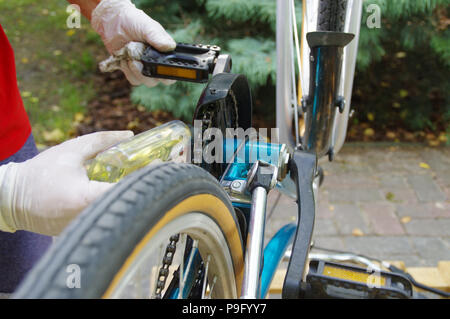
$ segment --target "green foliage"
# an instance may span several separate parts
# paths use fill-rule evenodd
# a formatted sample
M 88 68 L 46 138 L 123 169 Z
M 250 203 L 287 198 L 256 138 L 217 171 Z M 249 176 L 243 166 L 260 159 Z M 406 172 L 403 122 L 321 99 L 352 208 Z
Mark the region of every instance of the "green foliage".
M 144 86 L 141 86 L 134 89 L 131 96 L 132 100 L 137 103 L 145 106 L 150 110 L 163 110 L 170 111 L 175 117 L 184 119 L 189 121 L 192 117 L 195 106 L 202 92 L 204 85 L 185 82 L 178 82 L 169 86 L 161 84 L 154 88 L 148 88 Z
M 398 0 L 394 1 L 382 0 L 365 0 L 364 4 L 359 46 L 355 93 L 352 103 L 357 110 L 356 117 L 358 121 L 366 120 L 369 113 L 376 114 L 376 121 L 373 126 L 380 129 L 402 127 L 411 130 L 418 131 L 422 130 L 443 131 L 450 124 L 450 98 L 448 94 L 450 87 L 448 79 L 450 75 L 450 33 L 447 27 L 440 20 L 448 20 L 448 0 Z M 381 9 L 381 29 L 369 29 L 363 24 L 371 13 L 368 9 L 369 4 L 377 4 Z
M 364 0 L 363 5 L 363 12 L 358 55 L 358 68 L 363 69 L 367 67 L 370 63 L 379 61 L 386 53 L 385 49 L 389 44 L 398 43 L 405 50 L 413 50 L 417 47 L 427 46 L 431 45 L 435 53 L 439 56 L 448 64 L 450 63 L 448 56 L 448 45 L 449 37 L 448 30 L 444 32 L 436 28 L 436 17 L 435 12 L 437 8 L 447 6 L 449 0 Z M 370 29 L 366 27 L 365 22 L 372 13 L 369 6 L 373 4 L 379 6 L 382 20 L 380 29 Z M 396 37 L 392 36 L 396 33 Z
M 148 12 L 151 16 L 162 24 L 178 42 L 218 44 L 224 52 L 231 55 L 233 60 L 233 72 L 244 74 L 248 77 L 253 93 L 270 82 L 272 89 L 275 83 L 276 71 L 275 27 L 276 23 L 276 1 L 270 0 L 251 0 L 247 1 L 235 0 L 222 1 L 218 0 L 207 0 L 173 1 L 169 2 L 154 0 L 134 0 L 135 4 Z M 132 99 L 135 103 L 141 104 L 151 110 L 160 109 L 170 111 L 175 115 L 187 120 L 191 119 L 196 103 L 204 85 L 196 84 L 177 83 L 167 87 L 161 84 L 154 88 L 138 87 L 133 90 Z M 297 4 L 297 16 L 301 18 L 301 4 Z M 301 19 L 297 22 L 300 27 Z
M 440 17 L 448 17 L 447 0 L 364 0 L 357 66 L 358 72 L 357 85 L 362 97 L 356 97 L 356 101 L 366 102 L 364 98 L 374 104 L 357 111 L 357 118 L 362 121 L 369 110 L 389 114 L 413 129 L 436 128 L 436 109 L 445 121 L 438 120 L 440 126 L 450 118 L 448 90 L 448 71 L 450 66 L 449 35 L 448 27 L 440 22 Z M 233 57 L 233 72 L 245 74 L 248 78 L 254 94 L 260 94 L 264 91 L 274 90 L 276 74 L 276 56 L 275 39 L 276 17 L 276 0 L 185 0 L 181 1 L 135 0 L 135 4 L 147 11 L 151 16 L 162 24 L 172 34 L 176 41 L 184 42 L 216 44 Z M 175 116 L 190 120 L 197 100 L 204 85 L 178 83 L 171 86 L 160 85 L 151 89 L 143 87 L 135 88 L 132 95 L 133 101 L 141 104 L 150 109 L 163 109 L 173 112 Z M 367 73 L 371 71 L 392 76 L 391 69 L 397 69 L 404 73 L 393 79 L 385 79 L 391 88 L 387 88 L 386 98 L 378 100 L 365 96 L 366 92 L 376 95 L 380 81 Z M 368 10 L 371 4 L 379 5 L 381 16 L 381 28 L 368 29 L 366 22 L 372 11 Z M 409 91 L 408 96 L 403 98 L 402 105 L 408 105 L 408 109 L 390 109 L 397 100 L 396 92 L 391 92 L 393 86 L 397 90 Z M 273 107 L 274 101 L 266 98 L 262 101 L 254 96 L 254 100 L 260 102 L 257 106 L 256 111 Z M 300 28 L 302 3 L 296 0 L 297 23 Z M 389 118 L 377 115 L 376 120 L 389 122 Z M 432 59 L 433 63 L 422 64 L 425 53 L 427 59 Z M 396 58 L 398 51 L 407 58 Z M 393 58 L 395 66 L 388 66 Z M 430 95 L 440 98 L 430 100 Z M 410 83 L 413 78 L 417 78 L 417 82 Z M 440 71 L 439 77 L 433 74 Z M 387 101 L 388 96 L 394 100 Z M 358 81 L 364 78 L 364 83 Z

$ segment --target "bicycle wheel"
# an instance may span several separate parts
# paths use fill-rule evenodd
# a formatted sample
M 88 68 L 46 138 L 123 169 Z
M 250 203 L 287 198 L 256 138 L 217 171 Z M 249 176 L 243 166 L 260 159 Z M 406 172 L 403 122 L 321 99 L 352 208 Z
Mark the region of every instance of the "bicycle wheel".
M 180 273 L 179 290 L 183 291 L 182 297 L 190 297 L 189 290 L 201 284 L 202 297 L 222 298 L 235 298 L 239 297 L 243 268 L 243 247 L 237 219 L 230 201 L 216 180 L 205 170 L 190 164 L 165 163 L 160 165 L 148 167 L 129 175 L 104 196 L 89 207 L 67 228 L 49 251 L 30 273 L 13 296 L 17 298 L 130 298 L 167 297 L 167 291 L 176 281 L 176 276 Z M 187 265 L 194 251 L 201 256 L 204 281 L 199 284 L 199 267 L 195 268 L 196 274 L 187 274 L 190 269 L 179 265 Z M 195 280 L 185 281 L 195 275 Z
M 319 5 L 318 16 L 317 31 L 332 31 L 343 32 L 344 30 L 346 11 L 347 4 L 347 0 L 320 0 Z

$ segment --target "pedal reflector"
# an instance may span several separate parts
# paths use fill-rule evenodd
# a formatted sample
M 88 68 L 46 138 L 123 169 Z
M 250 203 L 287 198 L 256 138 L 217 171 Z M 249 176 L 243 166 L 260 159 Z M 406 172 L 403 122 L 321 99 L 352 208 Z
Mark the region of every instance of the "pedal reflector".
M 179 78 L 189 79 L 193 79 L 193 80 L 197 79 L 197 74 L 196 70 L 183 68 L 176 67 L 162 66 L 157 66 L 156 69 L 156 75 L 162 76 L 167 76 Z
M 386 278 L 381 276 L 376 273 L 370 274 L 372 273 L 363 273 L 363 272 L 346 269 L 340 267 L 336 267 L 329 265 L 325 265 L 322 274 L 325 276 L 337 278 L 345 280 L 353 281 L 374 286 L 376 285 L 381 286 L 385 286 Z

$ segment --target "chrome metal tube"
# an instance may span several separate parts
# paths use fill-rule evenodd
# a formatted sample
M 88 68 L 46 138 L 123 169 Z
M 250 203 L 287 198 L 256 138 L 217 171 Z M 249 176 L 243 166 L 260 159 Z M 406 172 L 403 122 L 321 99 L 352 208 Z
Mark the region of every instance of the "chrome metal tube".
M 243 281 L 241 295 L 241 299 L 255 299 L 260 297 L 260 280 L 261 266 L 263 251 L 265 222 L 266 214 L 267 192 L 265 188 L 261 187 L 256 187 L 252 193 L 252 205 L 250 213 L 250 218 L 245 257 L 245 261 Z
M 292 134 L 293 128 L 292 89 L 292 81 L 291 77 L 292 67 L 292 57 L 291 53 L 292 39 L 292 18 L 291 5 L 290 1 L 282 0 L 277 0 L 276 27 L 276 40 L 277 62 L 276 89 L 276 125 L 278 132 L 276 143 L 286 144 L 292 148 L 295 148 L 295 141 Z
M 344 48 L 344 55 L 343 68 L 341 74 L 341 86 L 339 95 L 344 96 L 345 102 L 345 108 L 343 113 L 336 113 L 334 128 L 335 127 L 333 138 L 334 152 L 336 155 L 342 147 L 344 143 L 346 135 L 350 109 L 354 76 L 357 56 L 362 14 L 362 0 L 349 0 L 348 5 L 345 27 L 344 32 L 355 34 L 355 37 L 351 43 Z

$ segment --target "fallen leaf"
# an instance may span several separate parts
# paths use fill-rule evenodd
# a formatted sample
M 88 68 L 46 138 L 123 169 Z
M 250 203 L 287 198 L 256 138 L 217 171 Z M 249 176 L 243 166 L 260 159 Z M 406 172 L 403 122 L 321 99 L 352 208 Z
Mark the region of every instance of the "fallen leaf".
M 367 117 L 369 121 L 374 121 L 375 118 L 374 114 L 369 112 L 367 115 Z
M 36 143 L 36 146 L 39 151 L 45 150 L 48 146 L 44 144 L 38 143 Z
M 438 140 L 429 140 L 428 143 L 429 146 L 435 147 L 440 145 L 440 141 Z
M 396 136 L 395 132 L 389 131 L 386 132 L 386 137 L 390 139 L 395 139 L 396 137 Z
M 22 97 L 26 98 L 31 96 L 32 95 L 31 92 L 27 91 L 23 91 L 21 95 L 22 95 Z
M 45 141 L 50 142 L 58 142 L 62 141 L 64 137 L 64 133 L 58 128 L 55 129 L 51 131 L 43 131 L 43 134 L 42 134 Z
M 334 211 L 335 207 L 333 205 L 329 205 L 329 209 L 330 211 Z
M 427 163 L 421 162 L 419 165 L 420 167 L 426 169 L 430 169 L 430 167 Z
M 399 94 L 401 98 L 404 98 L 408 96 L 409 94 L 407 90 L 402 89 L 402 90 L 399 91 Z
M 31 97 L 30 100 L 30 102 L 34 103 L 34 104 L 39 102 L 39 98 L 37 97 Z
M 405 132 L 404 134 L 404 138 L 409 141 L 413 141 L 415 138 L 415 137 L 413 133 Z
M 439 135 L 438 139 L 439 141 L 444 143 L 447 142 L 447 138 L 448 139 L 446 134 L 443 132 Z
M 409 223 L 411 221 L 411 217 L 409 216 L 404 216 L 406 217 L 402 217 L 400 221 L 404 224 Z
M 392 201 L 394 201 L 395 195 L 391 192 L 387 192 L 385 196 L 387 200 Z
M 398 150 L 398 146 L 390 146 L 389 149 L 389 151 L 394 152 Z
M 135 128 L 139 125 L 139 121 L 140 120 L 136 119 L 132 121 L 130 121 L 127 125 L 127 129 L 130 130 L 134 129 Z
M 363 231 L 358 228 L 354 228 L 352 231 L 352 235 L 356 237 L 360 237 L 365 235 L 364 234 Z
M 21 61 L 23 64 L 27 64 L 29 62 L 28 58 L 25 57 L 21 59 Z
M 364 130 L 364 135 L 370 137 L 374 136 L 375 132 L 372 128 L 368 128 Z
M 78 113 L 75 113 L 74 118 L 75 122 L 79 122 L 78 123 L 82 122 L 84 118 L 84 114 L 80 112 L 76 112 Z
M 407 57 L 406 56 L 406 52 L 403 52 L 401 51 L 396 53 L 396 57 L 400 59 L 403 58 Z
M 73 35 L 77 32 L 73 29 L 71 29 L 67 31 L 66 34 L 68 37 L 74 36 Z
M 52 105 L 51 108 L 51 110 L 55 112 L 58 112 L 62 109 L 57 105 Z

